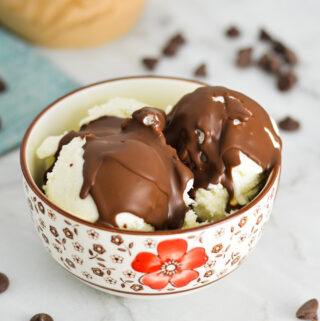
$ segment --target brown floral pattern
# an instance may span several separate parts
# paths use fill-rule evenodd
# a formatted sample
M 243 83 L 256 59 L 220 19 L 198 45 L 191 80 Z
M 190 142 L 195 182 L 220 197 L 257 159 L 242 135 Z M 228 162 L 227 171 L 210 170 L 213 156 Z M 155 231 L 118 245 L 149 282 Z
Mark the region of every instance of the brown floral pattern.
M 143 286 L 139 284 L 133 284 L 130 288 L 135 291 L 137 292 L 143 290 Z
M 46 227 L 46 225 L 43 219 L 41 218 L 39 218 L 39 223 L 42 229 L 45 229 Z
M 45 242 L 45 243 L 49 244 L 49 241 L 47 237 L 43 232 L 42 234 L 41 234 L 43 239 Z
M 134 271 L 130 270 L 125 270 L 127 271 L 123 271 L 123 275 L 127 278 L 135 278 L 136 274 Z
M 122 244 L 123 243 L 123 239 L 122 238 L 120 235 L 112 235 L 111 238 L 111 243 L 112 243 L 118 246 Z
M 91 280 L 92 278 L 91 274 L 85 271 L 81 271 L 83 272 L 81 273 L 86 279 Z
M 89 238 L 96 240 L 99 239 L 99 233 L 94 230 L 95 229 L 89 229 L 91 230 L 87 230 L 87 235 L 88 233 Z
M 203 274 L 205 275 L 203 276 L 207 278 L 212 276 L 215 272 L 214 270 L 209 270 L 205 272 L 207 273 Z
M 70 230 L 69 228 L 64 228 L 63 231 L 66 237 L 70 239 L 73 239 L 73 234 Z
M 242 228 L 247 222 L 247 217 L 245 216 L 241 218 L 238 224 L 238 226 Z
M 59 234 L 57 230 L 54 226 L 50 226 L 50 231 L 54 237 L 59 237 Z
M 105 253 L 106 251 L 102 245 L 98 244 L 93 244 L 93 250 L 98 253 L 101 254 Z
M 56 219 L 56 215 L 50 208 L 48 211 L 48 217 L 53 221 L 57 220 Z
M 72 255 L 73 261 L 78 264 L 81 265 L 83 264 L 83 259 L 82 259 L 77 255 Z
M 156 241 L 152 239 L 148 239 L 144 241 L 144 246 L 147 248 L 151 248 L 149 249 L 154 248 L 156 247 Z
M 110 257 L 113 263 L 115 263 L 122 264 L 123 260 L 123 257 L 119 255 L 115 254 L 111 256 Z
M 72 244 L 75 250 L 75 251 L 83 253 L 81 252 L 84 252 L 84 247 L 78 242 L 73 242 Z
M 49 253 L 67 270 L 83 280 L 91 283 L 99 288 L 134 294 L 174 293 L 209 284 L 215 281 L 236 269 L 245 259 L 257 243 L 268 220 L 271 212 L 275 188 L 272 188 L 260 202 L 247 211 L 230 219 L 202 230 L 186 231 L 178 236 L 187 241 L 189 250 L 202 246 L 208 255 L 209 259 L 203 266 L 196 269 L 199 277 L 183 288 L 168 286 L 161 290 L 155 290 L 149 287 L 145 287 L 140 281 L 143 274 L 138 271 L 133 271 L 131 263 L 138 254 L 143 252 L 157 254 L 159 245 L 163 241 L 177 236 L 155 235 L 136 236 L 131 234 L 110 232 L 100 229 L 91 228 L 72 219 L 67 219 L 45 203 L 35 195 L 32 189 L 25 188 L 29 208 L 33 222 Z
M 93 273 L 98 276 L 101 277 L 105 274 L 104 273 L 100 268 L 94 267 L 93 266 L 92 271 Z
M 223 248 L 223 247 L 222 243 L 218 243 L 220 244 L 215 244 L 217 245 L 213 246 L 212 251 L 212 253 L 219 253 Z
M 256 225 L 259 225 L 261 222 L 263 218 L 263 214 L 262 214 L 258 216 L 256 223 Z
M 38 205 L 37 203 L 39 211 L 43 214 L 45 214 L 45 209 L 42 203 L 40 202 L 38 202 Z
M 115 285 L 117 282 L 114 278 L 110 277 L 106 277 L 105 280 L 108 284 L 113 285 Z
M 75 264 L 68 258 L 65 259 L 65 260 L 68 265 L 72 268 L 75 268 Z

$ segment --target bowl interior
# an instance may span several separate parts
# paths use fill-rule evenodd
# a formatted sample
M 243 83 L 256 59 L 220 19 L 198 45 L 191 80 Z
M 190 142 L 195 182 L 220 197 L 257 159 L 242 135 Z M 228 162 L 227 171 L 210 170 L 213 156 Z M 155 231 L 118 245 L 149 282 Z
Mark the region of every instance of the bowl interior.
M 176 103 L 182 96 L 205 84 L 187 80 L 171 78 L 151 77 L 136 77 L 130 78 L 119 79 L 103 82 L 80 89 L 62 98 L 55 102 L 41 113 L 31 126 L 26 136 L 25 156 L 27 167 L 33 179 L 38 186 L 41 184 L 44 170 L 44 162 L 36 158 L 35 151 L 45 138 L 52 135 L 59 135 L 66 131 L 72 130 L 77 130 L 79 121 L 87 114 L 87 110 L 97 104 L 101 104 L 106 102 L 113 97 L 117 97 L 133 98 L 146 103 L 146 105 L 154 107 L 163 108 Z

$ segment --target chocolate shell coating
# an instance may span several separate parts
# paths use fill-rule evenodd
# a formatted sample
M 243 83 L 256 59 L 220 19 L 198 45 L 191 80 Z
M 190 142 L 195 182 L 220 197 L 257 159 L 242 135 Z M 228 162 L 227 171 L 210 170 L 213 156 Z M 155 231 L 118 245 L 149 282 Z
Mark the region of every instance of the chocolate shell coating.
M 80 198 L 86 198 L 90 192 L 95 202 L 100 216 L 97 224 L 111 226 L 116 226 L 116 215 L 120 213 L 131 213 L 143 219 L 157 229 L 174 229 L 182 227 L 185 215 L 188 209 L 183 199 L 183 194 L 189 180 L 193 178 L 193 173 L 179 159 L 175 150 L 167 144 L 162 132 L 166 123 L 166 116 L 164 111 L 155 108 L 145 107 L 133 113 L 132 118 L 128 119 L 123 119 L 115 117 L 102 117 L 82 127 L 79 132 L 70 132 L 61 140 L 58 152 L 75 137 L 82 137 L 86 139 L 84 147 L 83 185 L 80 194 Z
M 279 165 L 281 161 L 281 141 L 274 129 L 270 118 L 264 109 L 252 99 L 238 92 L 222 87 L 208 87 L 199 87 L 193 92 L 184 96 L 174 107 L 167 117 L 168 121 L 165 135 L 168 143 L 176 149 L 179 157 L 193 172 L 195 176 L 194 188 L 208 188 L 208 184 L 216 184 L 220 183 L 227 188 L 230 196 L 230 205 L 237 206 L 233 191 L 232 168 L 240 164 L 239 152 L 243 153 L 257 163 L 266 172 Z

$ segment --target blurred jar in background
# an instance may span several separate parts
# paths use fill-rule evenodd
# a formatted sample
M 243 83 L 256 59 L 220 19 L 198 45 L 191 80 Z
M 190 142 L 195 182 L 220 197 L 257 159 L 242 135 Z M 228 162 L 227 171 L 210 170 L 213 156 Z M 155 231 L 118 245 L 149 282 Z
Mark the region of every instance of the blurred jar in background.
M 146 0 L 0 0 L 0 23 L 24 38 L 30 41 L 44 46 L 72 48 L 93 46 L 107 42 L 121 36 L 130 30 L 137 21 L 144 7 Z

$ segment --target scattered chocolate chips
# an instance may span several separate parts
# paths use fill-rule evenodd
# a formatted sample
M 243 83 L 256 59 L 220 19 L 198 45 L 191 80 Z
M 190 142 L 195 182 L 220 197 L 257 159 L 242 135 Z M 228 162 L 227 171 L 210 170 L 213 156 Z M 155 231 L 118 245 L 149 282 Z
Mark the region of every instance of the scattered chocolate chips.
M 184 37 L 181 33 L 178 33 L 169 40 L 163 49 L 162 53 L 166 56 L 172 56 L 176 55 L 177 52 L 181 45 L 185 44 L 186 41 Z
M 154 70 L 159 61 L 159 59 L 155 58 L 147 58 L 147 57 L 142 59 L 142 62 L 145 67 L 150 70 Z
M 6 91 L 7 87 L 6 82 L 5 84 L 4 80 L 0 79 L 0 93 Z
M 234 38 L 238 37 L 240 35 L 240 31 L 236 26 L 232 26 L 230 27 L 226 30 L 225 34 L 227 37 Z
M 194 74 L 195 76 L 200 77 L 206 77 L 207 75 L 207 69 L 206 64 L 202 63 L 204 64 L 201 64 L 195 69 Z
M 296 120 L 289 116 L 280 121 L 278 123 L 279 128 L 286 131 L 295 131 L 299 129 L 300 127 L 300 123 Z
M 250 47 L 239 50 L 238 53 L 236 63 L 238 67 L 245 68 L 251 65 L 252 59 L 252 53 L 253 49 Z
M 273 73 L 277 73 L 280 71 L 282 64 L 282 62 L 280 58 L 279 58 L 275 55 L 270 53 L 266 53 L 260 58 L 257 65 L 267 72 Z
M 318 319 L 317 311 L 318 309 L 318 303 L 317 299 L 312 299 L 308 301 L 301 306 L 296 313 L 296 317 L 300 319 L 306 320 L 317 321 Z
M 273 40 L 270 34 L 264 29 L 260 29 L 259 38 L 260 40 L 265 41 L 273 41 Z
M 278 74 L 277 85 L 278 89 L 281 91 L 287 91 L 291 89 L 296 83 L 297 81 L 297 77 L 293 71 L 287 71 Z
M 1 273 L 0 274 L 0 293 L 2 293 L 6 291 L 8 289 L 9 285 L 9 280 L 7 276 L 5 274 Z
M 52 317 L 47 314 L 41 313 L 39 314 L 37 314 L 33 316 L 30 320 L 31 321 L 54 321 Z

